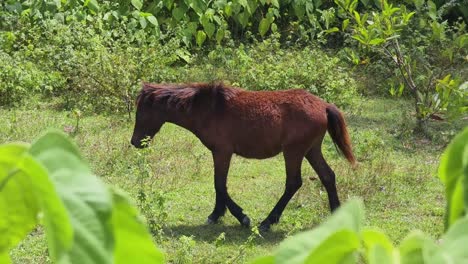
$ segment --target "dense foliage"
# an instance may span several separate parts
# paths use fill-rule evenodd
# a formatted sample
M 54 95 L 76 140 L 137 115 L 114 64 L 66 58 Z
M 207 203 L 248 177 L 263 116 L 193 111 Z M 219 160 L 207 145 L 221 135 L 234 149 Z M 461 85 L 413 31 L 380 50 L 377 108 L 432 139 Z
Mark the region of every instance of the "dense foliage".
M 283 89 L 295 87 L 304 88 L 340 105 L 349 104 L 356 95 L 356 86 L 350 67 L 342 62 L 347 61 L 364 69 L 366 78 L 373 79 L 363 91 L 380 89 L 381 83 L 392 95 L 413 97 L 416 115 L 419 126 L 430 118 L 440 118 L 439 113 L 447 113 L 446 117 L 456 117 L 467 111 L 466 61 L 468 42 L 466 30 L 467 6 L 459 1 L 408 0 L 396 7 L 391 2 L 362 0 L 312 1 L 291 0 L 287 1 L 168 0 L 160 1 L 123 0 L 117 1 L 44 1 L 32 0 L 24 1 L 8 0 L 0 5 L 0 57 L 4 62 L 0 67 L 0 104 L 9 106 L 31 101 L 31 95 L 55 98 L 54 103 L 60 108 L 99 112 L 131 111 L 135 94 L 142 80 L 158 82 L 205 81 L 220 79 L 250 89 Z M 338 49 L 338 55 L 328 55 L 321 50 L 328 48 Z
M 138 260 L 139 263 L 162 263 L 162 255 L 153 245 L 145 227 L 137 219 L 137 213 L 123 193 L 104 187 L 102 182 L 91 173 L 83 161 L 74 145 L 60 133 L 49 133 L 39 139 L 30 147 L 24 144 L 12 143 L 0 146 L 0 207 L 4 221 L 0 222 L 0 230 L 4 230 L 4 235 L 0 249 L 0 261 L 9 263 L 8 250 L 24 238 L 27 233 L 39 223 L 45 226 L 52 261 L 63 263 L 124 263 Z M 358 200 L 350 200 L 339 209 L 325 222 L 312 230 L 300 233 L 283 241 L 274 255 L 258 258 L 254 263 L 356 263 L 359 255 L 367 263 L 444 263 L 448 261 L 455 263 L 463 263 L 468 257 L 464 245 L 468 237 L 468 219 L 466 215 L 468 191 L 465 183 L 468 179 L 468 128 L 455 137 L 442 156 L 439 171 L 439 176 L 446 186 L 447 206 L 446 213 L 446 232 L 437 243 L 419 231 L 412 231 L 396 248 L 385 233 L 377 229 L 364 227 L 364 215 L 362 202 Z
M 93 175 L 73 144 L 63 134 L 51 132 L 38 139 L 32 146 L 16 143 L 4 144 L 0 146 L 0 209 L 2 237 L 0 244 L 0 263 L 10 263 L 9 250 L 14 247 L 38 224 L 44 225 L 48 240 L 48 250 L 53 263 L 127 263 L 132 260 L 141 263 L 160 263 L 164 258 L 154 245 L 149 234 L 126 195 L 115 189 L 106 187 L 100 179 Z
M 385 233 L 377 229 L 364 227 L 364 213 L 362 201 L 357 199 L 349 201 L 339 209 L 324 223 L 312 230 L 298 234 L 284 241 L 274 255 L 258 258 L 253 264 L 280 263 L 358 263 L 359 255 L 365 263 L 465 263 L 468 258 L 464 245 L 468 239 L 468 218 L 466 214 L 468 206 L 468 189 L 466 185 L 468 178 L 468 128 L 455 137 L 443 154 L 439 169 L 439 176 L 445 185 L 447 201 L 446 214 L 446 233 L 436 242 L 421 232 L 414 230 L 396 248 Z

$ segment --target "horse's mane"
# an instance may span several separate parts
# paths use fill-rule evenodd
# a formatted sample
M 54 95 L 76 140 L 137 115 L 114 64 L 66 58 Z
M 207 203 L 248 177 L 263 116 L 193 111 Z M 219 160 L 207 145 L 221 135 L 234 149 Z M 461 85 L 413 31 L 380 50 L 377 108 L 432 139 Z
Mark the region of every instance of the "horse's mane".
M 153 105 L 157 104 L 158 105 L 179 110 L 191 111 L 195 108 L 204 107 L 211 107 L 211 110 L 221 111 L 225 105 L 225 103 L 235 96 L 238 91 L 238 89 L 228 86 L 221 82 L 213 82 L 211 83 L 196 83 L 174 84 L 163 84 L 143 83 L 142 88 L 137 98 L 137 105 L 142 102 Z

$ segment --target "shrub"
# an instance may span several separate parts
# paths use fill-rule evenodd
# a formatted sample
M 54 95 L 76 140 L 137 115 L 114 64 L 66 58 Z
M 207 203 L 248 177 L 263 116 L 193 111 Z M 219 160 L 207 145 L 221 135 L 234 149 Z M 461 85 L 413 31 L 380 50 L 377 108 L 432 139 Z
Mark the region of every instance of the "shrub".
M 218 47 L 203 57 L 198 59 L 197 64 L 192 71 L 192 75 L 187 79 L 199 79 L 203 80 L 224 79 L 236 85 L 252 90 L 279 90 L 295 88 L 303 88 L 327 100 L 340 105 L 350 104 L 353 98 L 357 96 L 356 82 L 351 76 L 347 68 L 341 66 L 338 58 L 329 56 L 324 52 L 313 47 L 281 49 L 278 38 L 273 37 L 249 46 L 241 45 L 237 47 Z
M 14 56 L 12 56 L 0 50 L 0 61 L 2 62 L 0 65 L 0 106 L 12 106 L 16 105 L 24 99 L 27 100 L 31 100 L 32 95 L 36 94 L 45 95 L 50 95 L 54 90 L 58 89 L 64 85 L 64 80 L 60 73 L 56 71 L 50 71 L 41 68 L 32 62 L 22 58 L 21 54 Z
M 166 67 L 180 59 L 176 51 L 184 52 L 177 42 L 169 40 L 164 46 L 153 36 L 143 31 L 133 32 L 130 37 L 123 27 L 117 27 L 111 31 L 101 29 L 102 18 L 97 17 L 90 21 L 70 21 L 67 26 L 53 19 L 49 20 L 45 19 L 31 27 L 24 27 L 18 33 L 16 51 L 11 51 L 15 56 L 24 57 L 24 60 L 13 63 L 13 59 L 7 59 L 15 66 L 2 65 L 2 73 L 5 77 L 5 87 L 14 87 L 5 90 L 3 98 L 7 101 L 17 101 L 27 92 L 34 93 L 47 91 L 51 94 L 63 98 L 63 108 L 68 109 L 78 108 L 86 112 L 115 112 L 131 110 L 135 93 L 139 88 L 142 79 L 159 81 L 175 79 L 166 76 L 172 74 Z M 3 56 L 12 57 L 12 55 L 3 54 Z

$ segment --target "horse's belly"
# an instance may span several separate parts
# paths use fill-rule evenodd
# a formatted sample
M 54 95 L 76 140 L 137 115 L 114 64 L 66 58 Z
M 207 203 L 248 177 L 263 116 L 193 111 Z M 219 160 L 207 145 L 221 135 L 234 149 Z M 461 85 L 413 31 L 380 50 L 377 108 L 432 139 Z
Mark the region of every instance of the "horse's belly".
M 241 156 L 246 158 L 263 159 L 269 158 L 275 156 L 282 151 L 281 144 L 274 142 L 268 142 L 268 140 L 263 140 L 251 140 L 242 142 L 235 145 L 234 149 L 234 153 Z

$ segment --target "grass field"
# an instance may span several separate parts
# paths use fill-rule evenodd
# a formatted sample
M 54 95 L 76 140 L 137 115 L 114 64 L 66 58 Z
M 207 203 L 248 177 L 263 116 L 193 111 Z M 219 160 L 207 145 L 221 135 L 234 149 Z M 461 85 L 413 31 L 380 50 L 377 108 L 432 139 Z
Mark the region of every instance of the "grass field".
M 131 195 L 147 220 L 156 243 L 165 253 L 166 259 L 173 263 L 243 263 L 270 252 L 286 237 L 318 225 L 329 215 L 328 202 L 325 190 L 307 162 L 303 162 L 302 171 L 304 184 L 288 205 L 278 225 L 273 226 L 272 230 L 261 237 L 240 226 L 235 218 L 228 213 L 218 225 L 205 225 L 206 218 L 214 207 L 213 168 L 210 152 L 190 133 L 174 125 L 166 124 L 147 150 L 137 150 L 129 145 L 134 122 L 125 115 L 102 116 L 102 115 L 82 117 L 77 133 L 72 136 L 95 173 L 108 183 L 124 190 Z M 324 147 L 325 157 L 336 173 L 339 196 L 343 202 L 352 197 L 360 197 L 365 201 L 367 225 L 383 229 L 396 243 L 412 229 L 419 229 L 436 238 L 443 230 L 444 197 L 442 183 L 435 177 L 440 155 L 451 138 L 467 123 L 462 120 L 451 124 L 445 122 L 431 123 L 431 129 L 436 132 L 432 140 L 415 137 L 410 132 L 412 118 L 401 114 L 411 110 L 409 102 L 385 99 L 371 99 L 367 98 L 349 109 L 344 109 L 347 119 L 359 167 L 353 171 L 344 158 L 338 156 L 327 135 Z M 282 194 L 285 178 L 285 171 L 282 155 L 266 160 L 249 160 L 234 156 L 228 180 L 228 186 L 231 196 L 247 212 L 255 225 L 264 219 Z M 70 113 L 53 111 L 46 107 L 35 109 L 0 110 L 0 143 L 20 140 L 29 142 L 49 128 L 63 129 L 77 122 Z M 11 254 L 14 263 L 48 263 L 47 250 L 42 229 L 38 227 Z

